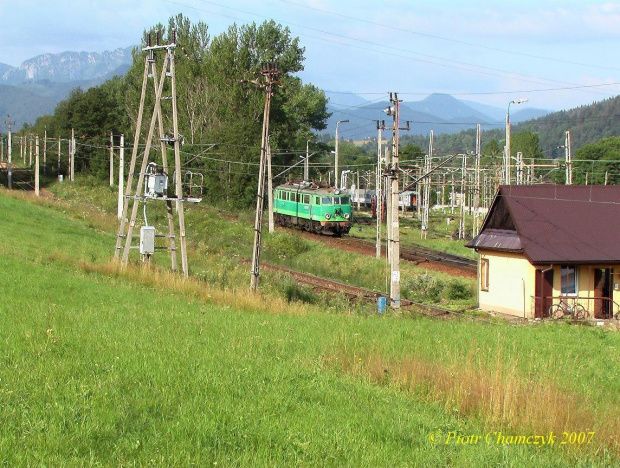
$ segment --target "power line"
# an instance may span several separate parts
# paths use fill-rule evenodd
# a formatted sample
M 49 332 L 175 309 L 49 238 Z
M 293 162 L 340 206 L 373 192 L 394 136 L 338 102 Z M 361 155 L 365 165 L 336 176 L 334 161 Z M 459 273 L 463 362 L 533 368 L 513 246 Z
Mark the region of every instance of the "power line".
M 522 53 L 506 49 L 503 49 L 455 39 L 416 31 L 410 29 L 368 20 L 338 13 L 312 6 L 302 4 L 288 0 L 278 0 L 282 2 L 326 14 L 367 24 L 384 28 L 390 30 L 396 30 L 419 36 L 430 38 L 453 43 L 460 44 L 503 53 L 508 53 L 514 55 L 573 65 L 583 66 L 615 71 L 620 71 L 619 68 L 589 64 L 530 54 Z
M 522 74 L 454 60 L 439 58 L 433 55 L 416 52 L 371 41 L 353 38 L 345 35 L 284 21 L 278 20 L 281 23 L 288 24 L 295 27 L 309 30 L 350 41 L 355 41 L 363 44 L 376 46 L 387 50 L 380 51 L 347 43 L 335 41 L 321 37 L 309 36 L 305 34 L 298 34 L 329 42 L 335 42 L 345 46 L 359 49 L 371 52 L 390 55 L 405 59 L 431 64 L 438 66 L 473 72 L 479 74 L 504 78 L 508 78 L 517 79 L 521 81 L 535 83 L 561 83 L 566 85 L 570 85 L 576 89 L 580 89 L 579 85 L 572 83 L 556 80 L 537 77 L 532 75 Z M 232 7 L 208 0 L 199 0 L 201 2 L 265 19 L 273 19 L 263 15 Z M 199 11 L 212 12 L 192 6 L 169 0 L 167 2 L 194 9 Z M 423 59 L 400 55 L 389 50 L 411 54 L 427 58 Z M 438 59 L 448 63 L 438 63 Z M 486 72 L 481 70 L 490 70 Z M 227 16 L 215 13 L 222 16 Z

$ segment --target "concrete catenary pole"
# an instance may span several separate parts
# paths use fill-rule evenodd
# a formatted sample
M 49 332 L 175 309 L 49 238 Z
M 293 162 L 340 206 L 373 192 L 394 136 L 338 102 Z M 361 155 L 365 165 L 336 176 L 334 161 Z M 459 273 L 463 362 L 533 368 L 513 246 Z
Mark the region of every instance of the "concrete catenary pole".
M 376 258 L 381 258 L 381 235 L 382 213 L 383 207 L 382 198 L 382 171 L 383 167 L 382 160 L 382 131 L 385 127 L 385 121 L 376 120 L 378 133 L 377 142 L 377 161 L 375 195 L 376 223 Z
M 566 174 L 566 185 L 572 185 L 572 155 L 571 146 L 570 131 L 565 131 L 565 152 Z
M 335 153 L 335 161 L 334 165 L 335 167 L 334 171 L 335 173 L 334 188 L 339 189 L 339 123 L 346 123 L 350 120 L 346 119 L 337 122 L 336 125 Z
M 110 187 L 113 187 L 114 181 L 114 143 L 113 134 L 114 133 L 110 132 L 110 139 L 109 160 L 109 183 Z
M 12 139 L 11 126 L 13 123 L 11 119 L 9 114 L 7 123 L 8 127 L 7 153 L 7 180 L 8 188 L 12 190 Z
M 40 197 L 40 187 L 39 162 L 40 158 L 39 149 L 39 137 L 40 136 L 36 135 L 35 140 L 35 165 L 34 170 L 35 174 L 35 195 Z

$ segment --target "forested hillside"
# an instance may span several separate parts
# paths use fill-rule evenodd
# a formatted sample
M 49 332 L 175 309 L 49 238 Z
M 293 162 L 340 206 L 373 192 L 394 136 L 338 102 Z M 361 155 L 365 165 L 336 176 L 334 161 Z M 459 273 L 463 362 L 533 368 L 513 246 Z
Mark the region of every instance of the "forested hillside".
M 550 158 L 564 157 L 565 132 L 570 130 L 571 142 L 573 152 L 586 145 L 598 142 L 604 138 L 620 136 L 620 95 L 606 100 L 566 111 L 555 112 L 540 118 L 528 121 L 512 126 L 512 135 L 527 134 L 533 134 L 537 136 L 540 149 L 539 157 Z M 472 129 L 455 134 L 441 134 L 435 136 L 434 148 L 439 153 L 448 154 L 456 152 L 470 152 L 475 150 L 476 131 Z M 487 147 L 486 154 L 492 154 L 502 149 L 505 143 L 505 129 L 483 130 L 482 139 L 483 147 Z M 404 135 L 402 141 L 408 141 L 422 148 L 428 147 L 428 136 L 412 136 Z M 527 153 L 527 157 L 535 157 L 535 154 Z M 512 145 L 514 151 L 514 141 Z
M 620 95 L 587 106 L 583 106 L 565 111 L 556 112 L 537 119 L 520 124 L 514 127 L 515 131 L 532 131 L 538 134 L 543 151 L 550 151 L 564 144 L 565 132 L 570 130 L 571 142 L 574 151 L 588 144 L 595 143 L 604 138 L 620 136 Z

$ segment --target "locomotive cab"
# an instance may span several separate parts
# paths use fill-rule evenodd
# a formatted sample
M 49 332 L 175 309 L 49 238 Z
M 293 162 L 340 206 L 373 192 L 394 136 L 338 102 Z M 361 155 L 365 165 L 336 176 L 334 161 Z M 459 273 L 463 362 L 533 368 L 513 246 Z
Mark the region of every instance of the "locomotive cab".
M 315 184 L 304 182 L 297 184 L 293 183 L 277 186 L 274 192 L 274 210 L 275 220 L 281 225 L 300 228 L 305 230 L 323 234 L 340 236 L 349 232 L 352 225 L 351 196 L 329 187 L 320 187 Z

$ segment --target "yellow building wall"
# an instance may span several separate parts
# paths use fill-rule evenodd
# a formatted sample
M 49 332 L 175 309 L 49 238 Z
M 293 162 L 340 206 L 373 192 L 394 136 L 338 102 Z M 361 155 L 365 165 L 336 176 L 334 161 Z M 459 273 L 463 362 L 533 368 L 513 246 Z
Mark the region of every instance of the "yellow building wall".
M 497 252 L 487 252 L 479 251 L 478 282 L 478 298 L 479 308 L 486 311 L 494 311 L 526 318 L 534 318 L 536 271 L 537 267 L 533 266 L 527 259 L 516 254 Z M 577 267 L 577 296 L 566 296 L 567 302 L 572 303 L 573 299 L 579 301 L 590 313 L 590 317 L 594 318 L 594 270 L 602 268 L 614 268 L 607 265 L 582 265 Z M 614 315 L 620 313 L 620 267 L 615 267 L 611 278 L 612 300 L 612 310 Z M 553 303 L 559 302 L 561 295 L 561 265 L 553 265 L 554 276 L 553 287 Z M 481 286 L 481 262 L 488 259 L 488 290 L 484 291 Z M 543 265 L 538 269 L 546 269 Z
M 527 259 L 515 254 L 499 252 L 479 252 L 479 263 L 484 259 L 488 260 L 488 291 L 482 291 L 480 277 L 478 282 L 479 298 L 479 306 L 482 310 L 495 311 L 522 317 L 533 317 L 535 277 L 535 269 Z M 481 269 L 479 264 L 479 277 Z

